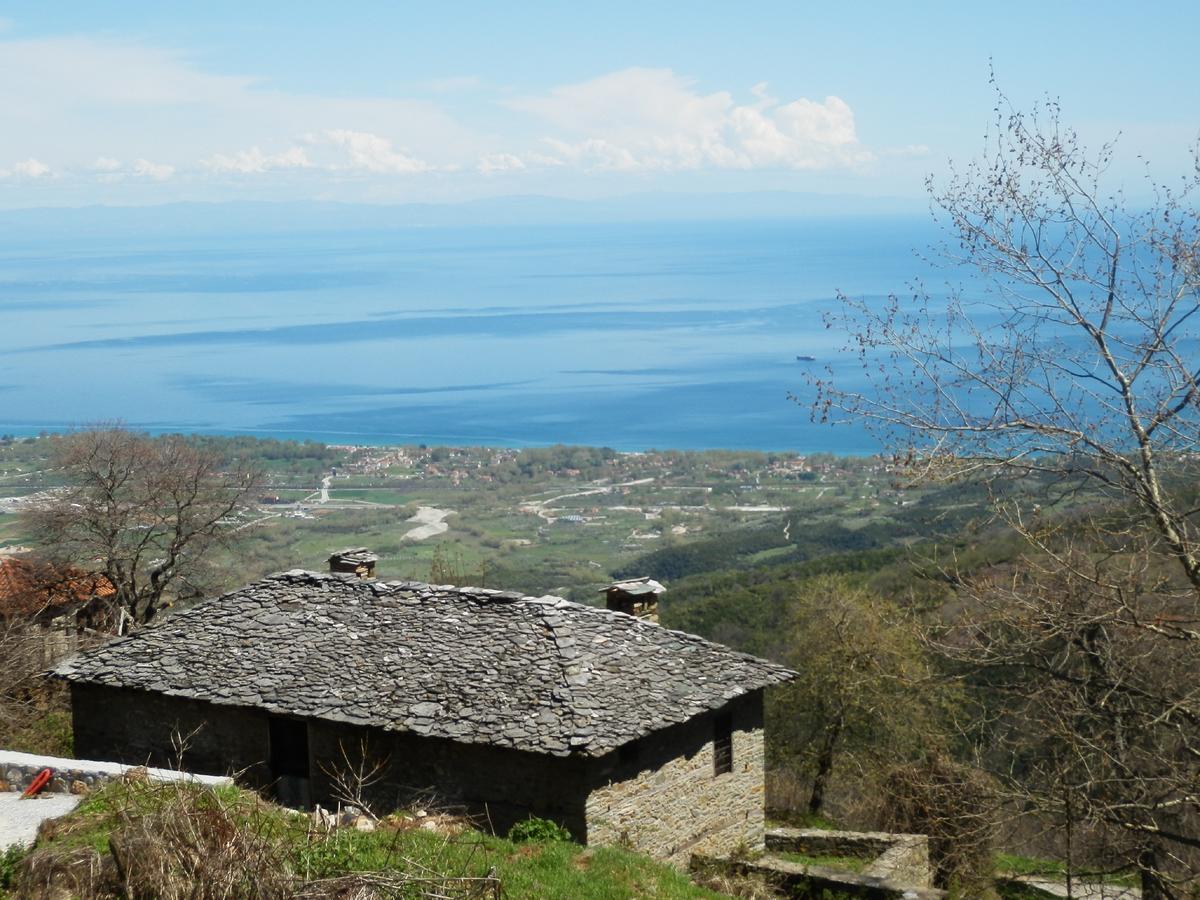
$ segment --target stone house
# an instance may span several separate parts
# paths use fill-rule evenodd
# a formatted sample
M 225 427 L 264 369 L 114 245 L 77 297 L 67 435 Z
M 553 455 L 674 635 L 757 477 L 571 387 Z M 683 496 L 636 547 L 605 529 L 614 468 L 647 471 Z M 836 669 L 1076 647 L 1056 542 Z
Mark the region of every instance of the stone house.
M 365 801 L 377 813 L 419 802 L 456 808 L 483 817 L 498 832 L 531 815 L 554 819 L 584 843 L 627 843 L 659 857 L 684 862 L 691 852 L 723 853 L 740 844 L 762 845 L 764 824 L 763 690 L 794 676 L 781 666 L 624 614 L 547 597 L 293 570 L 260 580 L 61 663 L 54 674 L 71 682 L 76 753 L 82 757 L 171 766 L 176 735 L 190 735 L 183 766 L 205 774 L 239 773 L 244 781 L 296 805 L 333 805 L 347 794 L 345 773 L 365 763 L 379 776 L 362 787 Z
M 84 636 L 90 632 L 111 633 L 116 630 L 117 619 L 113 604 L 117 590 L 104 575 L 32 557 L 0 557 L 0 629 L 16 626 L 34 626 L 28 630 L 26 648 L 34 651 L 33 666 L 40 668 L 78 649 Z

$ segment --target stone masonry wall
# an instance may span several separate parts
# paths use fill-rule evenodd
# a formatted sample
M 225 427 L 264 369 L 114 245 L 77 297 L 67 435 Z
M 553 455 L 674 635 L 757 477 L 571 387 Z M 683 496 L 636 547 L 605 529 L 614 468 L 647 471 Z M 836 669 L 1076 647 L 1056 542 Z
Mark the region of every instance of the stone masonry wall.
M 142 691 L 76 683 L 71 686 L 75 754 L 80 758 L 109 760 L 135 766 L 180 767 L 199 774 L 222 775 L 237 773 L 241 782 L 262 788 L 271 782 L 266 763 L 268 751 L 267 716 L 261 711 L 221 706 Z M 174 750 L 175 735 L 186 737 L 187 745 L 182 764 Z
M 50 769 L 53 776 L 44 789 L 44 793 L 83 793 L 102 783 L 120 778 L 137 767 L 106 761 L 71 759 L 0 750 L 0 791 L 24 791 L 44 769 Z M 151 768 L 139 768 L 149 780 L 164 782 L 190 782 L 209 785 L 224 785 L 232 782 L 229 777 L 199 775 L 175 770 Z
M 309 733 L 313 800 L 327 806 L 335 806 L 339 800 L 338 774 L 357 769 L 365 754 L 368 771 L 381 764 L 380 777 L 363 793 L 365 802 L 375 814 L 418 805 L 466 813 L 476 818 L 481 826 L 503 835 L 511 825 L 532 815 L 557 821 L 581 841 L 588 839 L 583 807 L 587 796 L 586 763 L 580 760 L 421 736 L 310 721 Z
M 612 753 L 598 761 L 586 809 L 589 844 L 623 844 L 678 865 L 686 865 L 692 853 L 726 855 L 740 845 L 761 849 L 764 835 L 764 760 L 762 691 L 756 691 L 724 707 L 733 717 L 733 772 L 714 775 L 714 713 L 648 736 L 639 741 L 635 759 L 628 753 Z
M 886 879 L 895 884 L 922 887 L 932 887 L 934 873 L 930 862 L 928 836 L 919 834 L 872 832 L 856 832 L 814 829 L 776 828 L 766 833 L 766 850 L 771 851 L 782 851 L 819 856 L 834 856 L 857 857 L 870 861 L 861 874 L 867 876 Z
M 334 778 L 359 763 L 365 747 L 368 763 L 385 763 L 381 776 L 369 786 L 363 798 L 378 815 L 416 803 L 458 809 L 477 817 L 481 825 L 502 834 L 515 822 L 534 815 L 559 821 L 579 840 L 586 840 L 584 806 L 588 788 L 586 761 L 382 731 L 316 720 L 308 720 L 310 799 L 331 809 L 342 799 Z M 176 766 L 174 734 L 191 735 L 182 765 L 189 771 L 214 775 L 237 774 L 239 782 L 262 790 L 270 787 L 273 779 L 269 767 L 269 716 L 265 711 L 213 704 L 140 691 L 75 683 L 71 686 L 76 754 L 133 765 Z
M 584 805 L 588 787 L 584 761 L 313 720 L 307 722 L 311 800 L 332 809 L 342 800 L 334 778 L 359 763 L 365 746 L 369 763 L 384 762 L 384 771 L 369 787 L 364 798 L 375 813 L 382 814 L 417 803 L 458 809 L 479 818 L 481 825 L 503 834 L 514 822 L 535 815 L 560 822 L 579 840 L 586 840 Z M 133 765 L 178 766 L 172 745 L 176 734 L 189 736 L 182 766 L 191 772 L 218 775 L 236 773 L 241 783 L 267 790 L 274 780 L 269 768 L 269 716 L 265 711 L 213 704 L 147 692 L 75 683 L 71 686 L 76 754 Z
M 636 757 L 619 750 L 598 759 L 559 757 L 315 720 L 307 721 L 311 801 L 333 808 L 341 798 L 334 776 L 355 767 L 365 750 L 368 762 L 385 764 L 363 797 L 378 815 L 417 803 L 460 810 L 479 818 L 481 825 L 502 834 L 515 822 L 532 815 L 559 821 L 577 840 L 593 844 L 624 844 L 682 865 L 693 851 L 723 856 L 740 844 L 761 848 L 764 829 L 762 691 L 735 700 L 723 709 L 733 716 L 733 772 L 714 775 L 714 713 L 656 732 L 636 742 Z M 190 736 L 182 767 L 192 772 L 215 775 L 236 774 L 241 782 L 260 789 L 270 787 L 268 717 L 266 711 L 212 704 L 140 691 L 77 683 L 72 686 L 76 754 L 134 765 L 174 767 L 173 735 Z

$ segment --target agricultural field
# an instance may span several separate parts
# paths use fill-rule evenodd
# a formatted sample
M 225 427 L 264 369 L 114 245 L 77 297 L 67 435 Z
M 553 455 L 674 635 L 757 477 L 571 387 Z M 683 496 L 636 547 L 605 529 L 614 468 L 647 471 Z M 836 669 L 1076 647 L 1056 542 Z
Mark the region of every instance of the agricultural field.
M 715 451 L 622 453 L 602 448 L 555 447 L 521 450 L 468 447 L 340 447 L 238 438 L 203 438 L 231 458 L 251 456 L 265 472 L 267 481 L 253 515 L 240 524 L 236 543 L 218 559 L 212 589 L 228 589 L 272 571 L 297 567 L 322 569 L 330 552 L 349 546 L 366 546 L 380 555 L 380 577 L 450 581 L 591 599 L 603 584 L 648 556 L 698 543 L 728 546 L 727 536 L 755 536 L 742 555 L 747 566 L 792 557 L 797 543 L 829 530 L 863 530 L 911 519 L 911 506 L 929 506 L 930 490 L 902 486 L 883 459 Z M 0 547 L 29 545 L 19 512 L 61 483 L 51 465 L 53 436 L 0 443 Z M 897 537 L 912 531 L 911 525 L 892 529 Z

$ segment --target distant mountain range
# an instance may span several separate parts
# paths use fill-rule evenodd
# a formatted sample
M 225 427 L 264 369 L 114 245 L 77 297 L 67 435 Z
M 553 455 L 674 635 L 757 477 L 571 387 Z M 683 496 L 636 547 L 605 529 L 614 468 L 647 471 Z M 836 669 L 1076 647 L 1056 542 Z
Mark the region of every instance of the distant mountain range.
M 117 236 L 130 233 L 191 234 L 212 232 L 283 233 L 341 230 L 450 226 L 568 224 L 703 220 L 812 218 L 921 215 L 926 209 L 925 200 L 775 191 L 744 193 L 636 193 L 606 199 L 579 200 L 533 195 L 506 196 L 453 203 L 419 203 L 380 205 L 309 201 L 291 202 L 181 202 L 151 206 L 103 206 L 36 208 L 0 211 L 0 235 L 16 237 Z

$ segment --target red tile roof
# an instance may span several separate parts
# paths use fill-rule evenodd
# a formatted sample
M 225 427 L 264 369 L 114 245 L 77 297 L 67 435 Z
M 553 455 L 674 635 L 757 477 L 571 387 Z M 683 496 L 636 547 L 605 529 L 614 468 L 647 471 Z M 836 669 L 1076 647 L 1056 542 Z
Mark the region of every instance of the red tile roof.
M 29 616 L 36 617 L 60 615 L 69 606 L 86 603 L 94 598 L 113 596 L 117 592 L 112 584 L 104 575 L 34 559 L 10 557 L 0 560 L 0 619 Z

